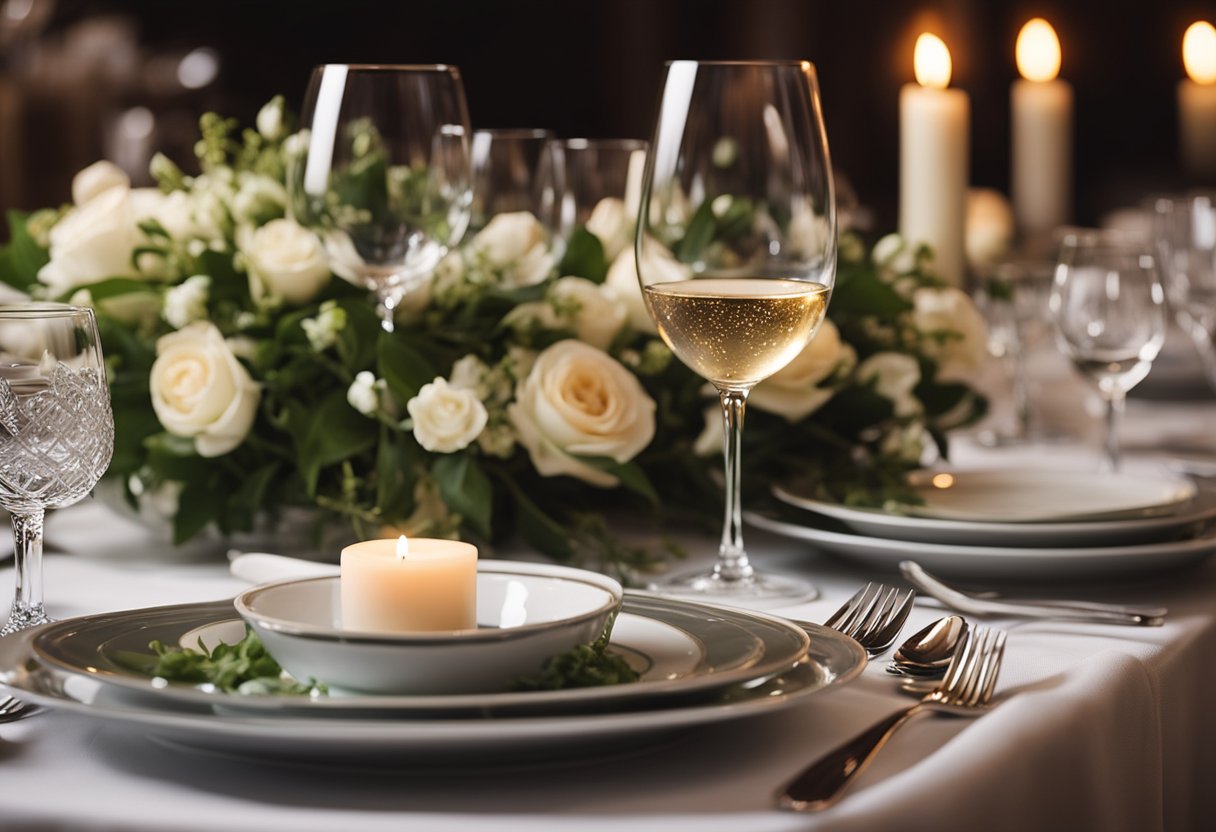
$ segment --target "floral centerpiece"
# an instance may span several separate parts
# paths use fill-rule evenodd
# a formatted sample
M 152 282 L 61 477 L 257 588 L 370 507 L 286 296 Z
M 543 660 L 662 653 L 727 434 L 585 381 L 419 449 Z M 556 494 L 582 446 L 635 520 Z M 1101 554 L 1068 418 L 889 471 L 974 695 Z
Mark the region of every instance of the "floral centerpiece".
M 281 97 L 262 108 L 255 131 L 209 113 L 201 122 L 198 175 L 188 175 L 161 156 L 151 166 L 159 188 L 133 188 L 119 169 L 102 161 L 75 176 L 71 206 L 9 217 L 11 241 L 0 255 L 0 279 L 32 296 L 94 306 L 108 360 L 117 438 L 110 474 L 133 502 L 152 502 L 172 519 L 175 541 L 186 541 L 210 525 L 226 533 L 250 529 L 258 517 L 302 505 L 351 521 L 360 536 L 379 536 L 387 527 L 432 536 L 470 534 L 489 540 L 516 533 L 548 555 L 624 570 L 655 565 L 655 551 L 621 543 L 609 531 L 602 512 L 611 505 L 713 518 L 722 502 L 711 475 L 719 466 L 721 427 L 711 391 L 667 351 L 645 309 L 635 273 L 631 218 L 620 200 L 605 199 L 557 253 L 531 214 L 501 214 L 441 263 L 430 282 L 401 304 L 395 333 L 384 332 L 364 291 L 334 275 L 319 239 L 287 216 L 284 175 L 295 148 Z M 978 418 L 985 404 L 966 383 L 986 353 L 982 320 L 966 296 L 934 279 L 930 254 L 888 236 L 868 250 L 859 236 L 845 232 L 829 319 L 798 359 L 753 390 L 747 436 L 747 486 L 759 496 L 771 482 L 795 473 L 813 476 L 832 499 L 874 504 L 902 493 L 904 477 L 934 445 L 944 455 L 947 431 Z M 749 221 L 745 214 L 728 210 L 695 217 L 703 237 Z M 674 244 L 657 268 L 685 269 Z

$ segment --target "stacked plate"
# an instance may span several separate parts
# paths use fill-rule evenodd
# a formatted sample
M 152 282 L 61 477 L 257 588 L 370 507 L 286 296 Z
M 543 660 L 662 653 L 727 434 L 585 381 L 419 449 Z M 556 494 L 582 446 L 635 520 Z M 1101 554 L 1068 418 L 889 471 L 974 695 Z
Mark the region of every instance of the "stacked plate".
M 793 483 L 773 489 L 776 497 L 791 508 L 779 516 L 751 514 L 748 519 L 755 526 L 804 541 L 823 552 L 893 570 L 901 560 L 913 559 L 932 571 L 961 576 L 1024 580 L 1121 576 L 1156 571 L 1196 562 L 1216 552 L 1216 492 L 1199 488 L 1190 480 L 1173 477 L 1020 469 L 918 472 L 911 481 L 921 502 L 878 509 L 857 508 L 816 500 L 810 483 Z
M 642 674 L 639 682 L 598 688 L 498 693 L 367 694 L 334 692 L 327 696 L 249 695 L 152 678 L 130 669 L 123 652 L 147 652 L 150 640 L 193 647 L 241 640 L 246 627 L 231 601 L 122 611 L 62 621 L 0 639 L 0 682 L 22 699 L 137 730 L 160 741 L 192 748 L 269 759 L 340 764 L 369 762 L 401 768 L 431 769 L 438 765 L 480 766 L 548 759 L 635 746 L 638 742 L 701 724 L 747 716 L 793 705 L 857 677 L 866 663 L 864 651 L 852 640 L 817 625 L 802 626 L 761 614 L 627 592 L 609 646 Z

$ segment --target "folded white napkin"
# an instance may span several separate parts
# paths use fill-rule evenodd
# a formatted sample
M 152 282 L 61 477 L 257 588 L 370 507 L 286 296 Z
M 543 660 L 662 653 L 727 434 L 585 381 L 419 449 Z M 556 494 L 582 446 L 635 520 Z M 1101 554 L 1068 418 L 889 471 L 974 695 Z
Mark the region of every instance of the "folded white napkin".
M 266 553 L 243 553 L 231 558 L 230 571 L 233 576 L 257 584 L 308 577 L 335 576 L 339 574 L 339 568 L 337 564 L 321 563 Z

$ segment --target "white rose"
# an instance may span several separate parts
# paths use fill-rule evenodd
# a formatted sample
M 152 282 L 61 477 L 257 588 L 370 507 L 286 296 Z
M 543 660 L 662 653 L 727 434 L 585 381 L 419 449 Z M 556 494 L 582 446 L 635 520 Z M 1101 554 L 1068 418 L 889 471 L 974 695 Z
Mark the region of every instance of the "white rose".
M 482 260 L 491 268 L 502 272 L 505 285 L 509 287 L 517 287 L 533 285 L 545 279 L 553 268 L 554 261 L 546 240 L 545 230 L 538 220 L 528 211 L 497 214 L 485 227 L 473 237 L 470 247 L 475 256 Z
M 574 332 L 579 339 L 602 350 L 606 350 L 622 327 L 626 318 L 626 310 L 613 291 L 584 278 L 568 276 L 555 281 L 549 291 L 550 297 L 560 311 L 568 310 Z
M 193 322 L 206 317 L 211 278 L 204 275 L 195 275 L 178 285 L 171 288 L 165 293 L 162 314 L 165 320 L 175 328 L 179 329 Z
M 374 374 L 369 371 L 361 371 L 355 377 L 347 392 L 347 400 L 353 409 L 364 415 L 372 416 L 380 409 L 380 390 L 378 384 L 383 387 L 383 382 L 378 382 Z
M 628 215 L 623 200 L 613 197 L 609 197 L 600 200 L 596 205 L 586 223 L 586 229 L 599 239 L 603 247 L 606 260 L 610 263 L 626 248 L 632 244 L 631 233 L 633 218 Z
M 508 407 L 508 416 L 538 472 L 544 476 L 570 475 L 602 488 L 616 486 L 617 478 L 575 458 L 579 456 L 608 457 L 621 464 L 629 461 L 649 444 L 655 433 L 655 404 L 633 374 L 605 353 L 580 341 L 567 339 L 550 346 L 539 355 L 529 374 L 517 388 L 516 401 Z
M 221 456 L 239 446 L 253 425 L 260 397 L 260 388 L 234 355 L 217 328 L 209 322 L 197 322 L 157 340 L 157 357 L 150 374 L 150 388 L 153 406 L 160 423 L 171 434 L 194 439 L 196 451 L 203 457 Z
M 277 219 L 255 230 L 243 226 L 238 237 L 239 245 L 245 257 L 249 275 L 251 292 L 256 301 L 267 297 L 298 305 L 308 302 L 326 285 L 331 275 L 328 259 L 320 240 L 311 232 L 289 219 Z
M 856 378 L 863 384 L 873 384 L 875 392 L 892 401 L 895 415 L 899 417 L 909 416 L 921 411 L 922 405 L 912 392 L 920 381 L 920 371 L 918 361 L 911 356 L 903 353 L 889 352 L 879 352 L 866 359 L 856 368 Z
M 610 266 L 604 284 L 611 289 L 624 306 L 631 327 L 640 332 L 656 334 L 657 330 L 645 304 L 639 280 L 634 248 L 630 246 L 623 251 Z M 682 264 L 664 247 L 656 241 L 649 239 L 645 246 L 643 269 L 651 283 L 684 280 L 691 276 L 687 267 Z
M 449 385 L 443 378 L 437 378 L 432 382 L 423 386 L 417 395 L 407 403 L 407 409 L 414 422 L 413 433 L 420 445 L 430 452 L 449 453 L 462 450 L 475 440 L 485 427 L 488 419 L 487 410 L 474 391 Z
M 130 180 L 127 174 L 116 165 L 108 161 L 102 160 L 92 164 L 77 173 L 73 179 L 71 189 L 73 201 L 77 206 L 83 205 L 102 193 L 114 187 L 130 188 Z
M 258 132 L 267 140 L 274 141 L 282 137 L 285 131 L 284 114 L 284 100 L 282 96 L 275 96 L 259 110 L 255 121 Z
M 749 404 L 761 409 L 781 416 L 791 422 L 796 422 L 808 416 L 828 401 L 835 392 L 830 388 L 819 388 L 819 384 L 833 374 L 842 365 L 847 372 L 856 361 L 856 354 L 850 346 L 842 342 L 838 329 L 830 320 L 825 320 L 816 335 L 790 363 L 755 387 L 749 396 Z
M 891 233 L 877 241 L 872 251 L 872 259 L 875 265 L 889 269 L 898 274 L 904 274 L 911 271 L 915 265 L 915 246 L 911 245 L 899 234 Z
M 968 296 L 957 288 L 919 288 L 913 295 L 914 310 L 913 319 L 915 327 L 928 337 L 924 340 L 924 351 L 938 362 L 938 379 L 942 381 L 964 381 L 974 377 L 983 367 L 987 359 L 987 326 L 981 314 Z
M 1015 232 L 1013 211 L 1007 199 L 998 191 L 991 189 L 971 189 L 968 193 L 967 201 L 964 245 L 968 262 L 972 267 L 994 264 L 1009 252 Z
M 240 186 L 232 200 L 232 213 L 238 223 L 258 225 L 283 216 L 286 209 L 287 193 L 283 185 L 268 176 L 245 172 L 241 174 L 239 180 Z
M 788 243 L 793 255 L 808 259 L 822 258 L 825 254 L 832 230 L 826 217 L 816 212 L 809 201 L 801 200 L 794 203 L 787 234 Z
M 39 271 L 38 278 L 55 298 L 75 288 L 95 283 L 113 277 L 137 277 L 138 273 L 131 261 L 133 250 L 146 240 L 137 226 L 138 218 L 129 189 L 119 186 L 110 188 L 70 211 L 50 231 L 49 262 Z

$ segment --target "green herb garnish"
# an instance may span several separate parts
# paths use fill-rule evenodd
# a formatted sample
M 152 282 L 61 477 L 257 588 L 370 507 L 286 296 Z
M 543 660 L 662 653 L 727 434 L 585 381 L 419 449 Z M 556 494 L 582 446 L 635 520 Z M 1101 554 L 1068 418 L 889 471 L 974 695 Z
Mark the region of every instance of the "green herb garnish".
M 211 685 L 224 692 L 247 694 L 278 694 L 299 695 L 328 693 L 326 686 L 311 679 L 306 683 L 302 683 L 285 674 L 254 632 L 247 629 L 245 638 L 235 644 L 220 644 L 209 652 L 200 640 L 198 649 L 171 647 L 158 640 L 149 643 L 150 654 L 125 652 L 115 657 L 118 662 L 138 672 L 169 681 Z
M 636 682 L 641 676 L 630 667 L 623 657 L 609 652 L 598 644 L 592 645 L 579 645 L 569 652 L 548 658 L 538 674 L 517 679 L 510 688 L 515 691 L 550 690 L 611 685 Z

